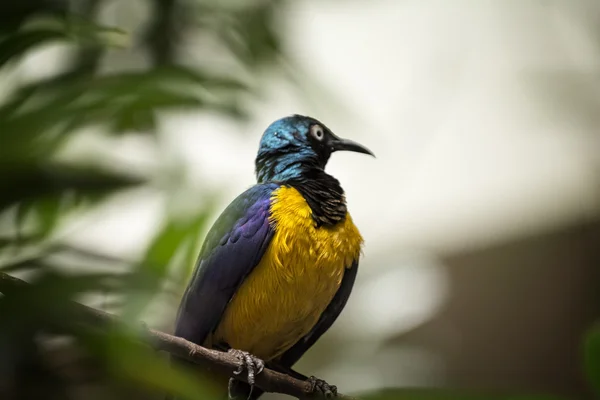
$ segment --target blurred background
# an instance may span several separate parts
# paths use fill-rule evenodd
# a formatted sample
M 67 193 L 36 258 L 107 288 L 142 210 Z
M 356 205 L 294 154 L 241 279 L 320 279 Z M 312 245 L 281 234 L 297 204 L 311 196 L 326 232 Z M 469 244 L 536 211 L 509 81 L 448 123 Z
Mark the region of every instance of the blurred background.
M 206 232 L 227 203 L 254 182 L 254 158 L 261 133 L 274 120 L 293 113 L 314 116 L 339 135 L 363 143 L 377 154 L 377 160 L 351 154 L 334 154 L 327 168 L 343 185 L 353 218 L 366 240 L 355 290 L 338 322 L 297 365 L 298 370 L 336 384 L 341 392 L 370 398 L 453 399 L 587 399 L 600 394 L 600 329 L 593 327 L 600 314 L 600 2 L 589 0 L 455 1 L 262 0 L 21 0 L 0 6 L 0 271 L 29 281 L 33 286 L 14 292 L 0 280 L 0 388 L 3 398 L 85 399 L 154 398 L 164 390 L 192 396 L 206 389 L 198 380 L 169 369 L 164 357 L 135 345 L 135 321 L 144 321 L 151 327 L 172 333 L 176 309 Z M 66 299 L 121 315 L 129 324 L 106 332 L 78 325 Z

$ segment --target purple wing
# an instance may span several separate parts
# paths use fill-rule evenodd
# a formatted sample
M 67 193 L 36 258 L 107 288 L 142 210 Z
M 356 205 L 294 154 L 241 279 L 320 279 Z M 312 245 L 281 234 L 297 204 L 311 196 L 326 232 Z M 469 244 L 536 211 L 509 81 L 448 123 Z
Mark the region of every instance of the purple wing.
M 271 240 L 274 232 L 269 220 L 271 194 L 279 186 L 275 184 L 255 185 L 236 198 L 225 210 L 217 220 L 209 232 L 200 253 L 194 274 L 186 290 L 180 306 L 176 323 L 175 335 L 201 345 L 212 331 L 216 329 L 227 305 L 246 277 L 260 261 Z

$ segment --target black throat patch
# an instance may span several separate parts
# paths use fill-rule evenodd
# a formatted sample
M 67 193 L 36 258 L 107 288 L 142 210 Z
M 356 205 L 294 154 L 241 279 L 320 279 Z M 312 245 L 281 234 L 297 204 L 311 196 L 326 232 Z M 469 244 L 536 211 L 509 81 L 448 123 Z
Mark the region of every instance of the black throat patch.
M 321 170 L 313 170 L 306 173 L 300 178 L 290 180 L 286 183 L 298 190 L 306 200 L 312 212 L 312 217 L 315 222 L 317 227 L 324 226 L 332 226 L 344 221 L 347 214 L 347 209 L 344 191 L 341 187 L 338 180 Z

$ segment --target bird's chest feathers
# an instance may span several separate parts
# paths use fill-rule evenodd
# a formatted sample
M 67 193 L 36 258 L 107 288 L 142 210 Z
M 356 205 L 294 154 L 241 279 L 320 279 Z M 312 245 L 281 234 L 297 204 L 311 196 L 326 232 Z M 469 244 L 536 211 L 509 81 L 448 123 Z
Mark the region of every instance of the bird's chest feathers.
M 230 346 L 248 351 L 266 359 L 277 357 L 310 331 L 337 291 L 345 271 L 359 256 L 362 238 L 349 215 L 337 225 L 316 227 L 311 215 L 311 210 L 303 196 L 294 188 L 283 186 L 273 193 L 271 211 L 271 222 L 275 227 L 275 234 L 261 262 L 246 279 L 227 308 L 223 319 L 216 332 L 215 339 L 227 342 Z

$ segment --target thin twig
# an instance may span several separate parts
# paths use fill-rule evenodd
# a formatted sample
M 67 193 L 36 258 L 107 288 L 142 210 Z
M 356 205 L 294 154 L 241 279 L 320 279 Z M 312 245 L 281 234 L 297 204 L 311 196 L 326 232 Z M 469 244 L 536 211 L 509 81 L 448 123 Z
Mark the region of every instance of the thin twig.
M 158 350 L 164 351 L 197 364 L 216 370 L 242 381 L 246 381 L 245 374 L 234 375 L 234 371 L 238 369 L 238 360 L 228 353 L 210 349 L 200 346 L 181 338 L 156 330 L 146 328 L 151 346 Z M 288 375 L 265 368 L 256 378 L 256 386 L 267 392 L 286 394 L 301 399 L 318 398 L 318 394 L 311 392 L 311 386 L 308 382 L 296 379 Z M 115 315 L 74 302 L 70 302 L 73 309 L 82 320 L 102 327 L 119 321 Z M 4 273 L 0 271 L 0 292 L 7 296 L 17 292 L 28 286 L 27 282 Z M 358 400 L 346 395 L 338 394 L 336 399 L 345 400 Z

